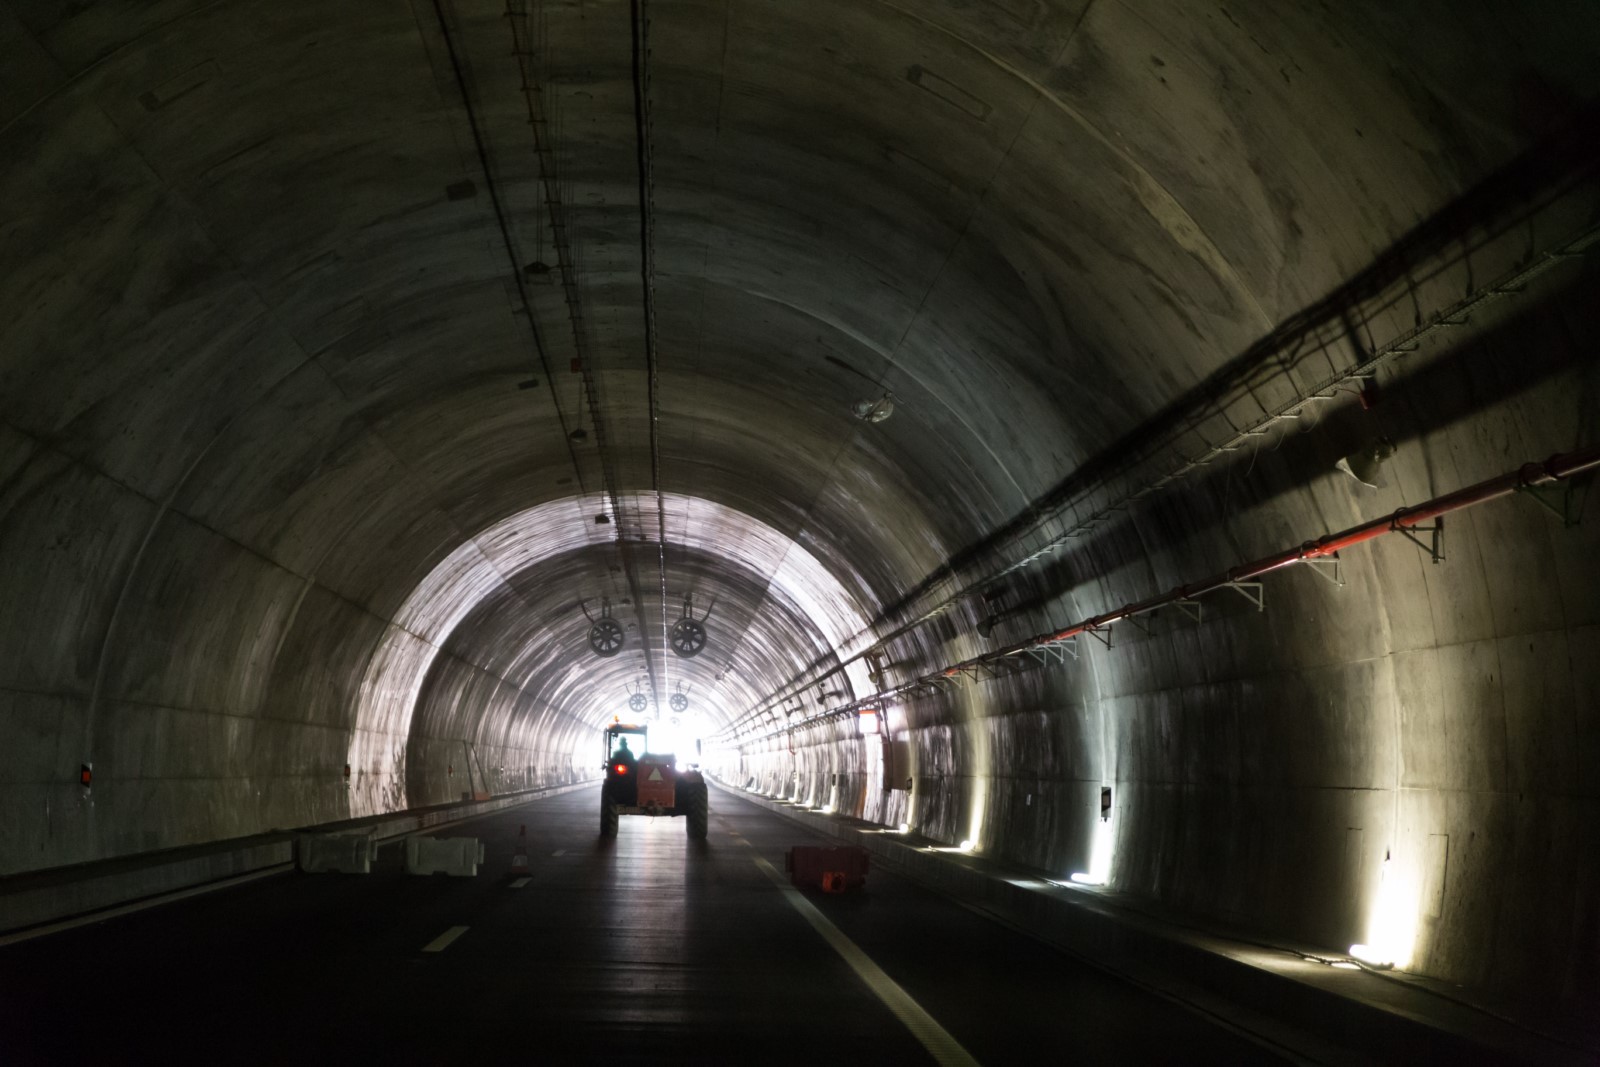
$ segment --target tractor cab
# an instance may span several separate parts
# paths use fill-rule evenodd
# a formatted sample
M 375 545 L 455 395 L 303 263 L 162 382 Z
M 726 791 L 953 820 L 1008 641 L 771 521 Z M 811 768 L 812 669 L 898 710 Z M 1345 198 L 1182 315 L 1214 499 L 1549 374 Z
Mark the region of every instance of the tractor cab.
M 635 762 L 647 752 L 648 730 L 647 725 L 636 725 L 613 722 L 605 732 L 605 743 L 606 759 L 601 768 L 606 768 L 620 757 L 625 762 Z

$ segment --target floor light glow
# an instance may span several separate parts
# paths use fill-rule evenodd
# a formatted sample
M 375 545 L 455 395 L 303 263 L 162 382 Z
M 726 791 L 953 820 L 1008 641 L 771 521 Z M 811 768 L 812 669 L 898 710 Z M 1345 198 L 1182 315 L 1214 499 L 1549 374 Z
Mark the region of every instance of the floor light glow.
M 1350 946 L 1350 955 L 1358 960 L 1373 967 L 1386 969 L 1394 966 L 1394 961 L 1388 958 L 1386 954 L 1376 947 L 1363 944 L 1355 944 Z
M 1083 875 L 1073 874 L 1073 880 L 1082 884 L 1102 885 L 1110 880 L 1114 839 L 1112 820 L 1108 818 L 1098 818 L 1093 825 L 1089 869 Z
M 1392 860 L 1392 853 L 1387 853 L 1382 864 L 1378 893 L 1370 916 L 1367 942 L 1351 946 L 1350 955 L 1373 967 L 1393 967 L 1403 969 L 1410 963 L 1415 944 L 1418 916 L 1418 895 L 1414 873 Z

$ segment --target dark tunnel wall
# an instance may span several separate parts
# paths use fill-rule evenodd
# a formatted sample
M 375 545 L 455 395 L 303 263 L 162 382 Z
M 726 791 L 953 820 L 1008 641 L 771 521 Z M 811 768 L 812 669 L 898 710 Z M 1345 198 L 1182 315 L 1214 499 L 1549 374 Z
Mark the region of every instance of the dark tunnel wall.
M 1005 532 L 1135 478 L 1106 457 L 1192 457 L 1217 421 L 1306 392 L 1326 369 L 1256 348 L 1309 318 L 1300 346 L 1325 358 L 1381 343 L 1595 223 L 1592 154 L 1547 146 L 1592 118 L 1600 24 L 1591 3 L 1355 5 L 650 0 L 650 134 L 657 376 L 643 354 L 638 167 L 627 3 L 545 0 L 525 19 L 491 3 L 0 3 L 0 819 L 1 874 L 588 776 L 594 730 L 651 671 L 660 697 L 683 681 L 726 728 L 799 681 L 806 715 L 874 688 L 858 661 L 819 698 L 810 680 L 882 641 L 893 681 L 1594 440 L 1594 268 L 1568 263 L 1381 373 L 1371 411 L 1350 395 L 1106 522 L 1059 552 L 896 637 L 901 624 L 1034 547 Z M 887 718 L 913 745 L 914 789 L 885 791 L 875 748 L 843 721 L 747 742 L 717 757 L 727 776 L 1063 874 L 1091 866 L 1101 785 L 1114 786 L 1110 886 L 1263 933 L 1337 947 L 1381 933 L 1428 974 L 1575 999 L 1600 987 L 1600 875 L 1594 860 L 1597 570 L 1593 508 L 1571 530 L 1521 499 L 1452 520 L 1442 565 L 1395 537 L 1345 559 L 1343 589 L 1304 569 L 1269 582 L 1265 611 L 1219 602 L 1198 626 L 1168 612 L 1074 662 L 907 700 Z M 717 606 L 707 655 L 676 662 L 659 637 L 685 595 Z M 628 655 L 600 664 L 583 649 L 583 610 L 605 597 L 633 629 Z M 1387 489 L 1365 490 L 1331 467 L 1381 434 L 1396 442 Z M 1252 379 L 1189 427 L 1185 407 L 1255 354 Z M 525 79 L 543 85 L 549 151 L 532 144 Z M 888 395 L 895 414 L 870 424 L 851 409 Z M 513 520 L 543 507 L 549 521 L 535 537 Z M 582 303 L 574 332 L 562 262 Z
M 1415 969 L 1509 992 L 1543 988 L 1578 1004 L 1594 992 L 1600 876 L 1592 846 L 1600 740 L 1595 519 L 1588 509 L 1574 528 L 1525 498 L 1488 505 L 1448 524 L 1442 564 L 1397 536 L 1342 558 L 1342 589 L 1307 568 L 1267 580 L 1263 613 L 1242 597 L 1206 601 L 1201 625 L 1174 609 L 1114 630 L 1110 649 L 1085 639 L 1081 660 L 962 687 L 953 697 L 917 697 L 900 709 L 917 748 L 908 819 L 919 831 L 1054 873 L 1089 872 L 1102 784 L 1113 787 L 1111 887 L 1300 943 L 1339 946 L 1368 941 L 1386 921 Z M 1319 426 L 1258 455 L 1248 479 L 1237 468 L 1102 531 L 1035 585 L 1065 589 L 1004 620 L 998 642 L 1035 633 L 1509 469 L 1521 461 L 1595 440 L 1600 363 L 1574 347 L 1597 333 L 1593 272 L 1546 304 L 1511 312 L 1443 362 L 1413 365 L 1387 381 L 1382 406 L 1353 416 L 1408 427 L 1386 489 L 1368 490 L 1332 469 L 1339 427 Z M 876 758 L 876 740 L 804 736 L 796 752 L 745 758 L 761 788 L 848 810 L 881 803 L 861 767 Z M 829 793 L 833 773 L 847 775 L 843 799 Z

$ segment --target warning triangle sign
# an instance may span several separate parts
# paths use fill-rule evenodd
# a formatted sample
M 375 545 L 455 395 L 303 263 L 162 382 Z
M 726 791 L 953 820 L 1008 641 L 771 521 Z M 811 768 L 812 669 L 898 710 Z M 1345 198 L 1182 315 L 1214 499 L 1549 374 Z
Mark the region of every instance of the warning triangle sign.
M 653 782 L 658 782 L 663 780 L 659 768 L 653 768 L 647 780 Z

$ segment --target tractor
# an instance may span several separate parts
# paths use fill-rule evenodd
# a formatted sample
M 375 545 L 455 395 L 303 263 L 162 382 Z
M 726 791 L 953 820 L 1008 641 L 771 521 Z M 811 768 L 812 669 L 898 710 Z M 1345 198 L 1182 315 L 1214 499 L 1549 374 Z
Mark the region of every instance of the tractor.
M 674 754 L 649 754 L 647 746 L 647 727 L 614 721 L 605 731 L 605 780 L 602 788 L 600 833 L 603 838 L 617 836 L 620 815 L 686 816 L 688 837 L 702 841 L 707 836 L 709 811 L 708 789 L 703 775 L 697 770 L 678 770 Z

